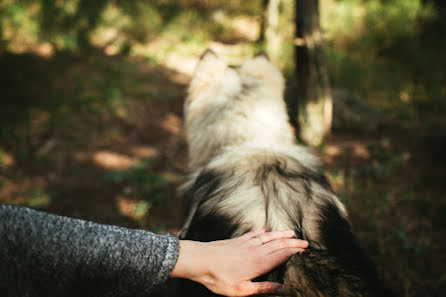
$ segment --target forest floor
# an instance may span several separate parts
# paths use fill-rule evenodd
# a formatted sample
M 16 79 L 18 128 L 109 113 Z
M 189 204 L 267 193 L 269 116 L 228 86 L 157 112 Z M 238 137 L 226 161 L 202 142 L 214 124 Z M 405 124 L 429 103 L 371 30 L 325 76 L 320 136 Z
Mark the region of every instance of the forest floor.
M 0 118 L 1 132 L 5 141 L 0 148 L 0 202 L 24 205 L 57 214 L 134 228 L 142 228 L 158 232 L 177 232 L 181 226 L 185 211 L 177 190 L 186 172 L 185 164 L 187 152 L 182 126 L 182 108 L 190 75 L 196 60 L 172 56 L 164 65 L 139 57 L 112 56 L 96 53 L 88 57 L 59 55 L 48 58 L 29 54 L 15 55 L 0 61 L 0 69 L 21 69 L 24 62 L 29 70 L 9 79 L 10 96 L 24 98 L 21 105 L 4 103 L 7 117 Z M 443 150 L 446 141 L 432 131 L 407 129 L 397 123 L 389 122 L 378 130 L 366 132 L 355 129 L 335 130 L 318 152 L 326 165 L 326 173 L 339 197 L 347 206 L 355 232 L 377 265 L 379 271 L 394 290 L 405 296 L 446 296 L 446 241 L 444 236 L 446 205 L 444 188 L 446 160 Z M 224 45 L 214 44 L 214 49 L 223 53 Z M 48 93 L 53 100 L 47 101 Z

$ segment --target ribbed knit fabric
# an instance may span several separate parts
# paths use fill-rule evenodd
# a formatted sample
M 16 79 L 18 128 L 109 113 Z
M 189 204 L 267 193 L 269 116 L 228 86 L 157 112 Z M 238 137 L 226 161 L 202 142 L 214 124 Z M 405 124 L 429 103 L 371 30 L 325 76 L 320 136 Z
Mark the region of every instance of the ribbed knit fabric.
M 159 235 L 150 232 L 94 223 L 82 220 L 48 214 L 26 208 L 9 205 L 0 205 L 0 295 L 5 297 L 32 296 L 77 296 L 81 297 L 92 296 L 146 296 L 150 289 L 166 280 L 176 263 L 179 247 L 177 237 L 169 234 Z

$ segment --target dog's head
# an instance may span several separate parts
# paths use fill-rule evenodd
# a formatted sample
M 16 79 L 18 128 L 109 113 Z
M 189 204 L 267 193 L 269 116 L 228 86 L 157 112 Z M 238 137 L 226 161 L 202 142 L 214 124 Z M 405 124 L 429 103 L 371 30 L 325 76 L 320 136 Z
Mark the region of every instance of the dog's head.
M 240 67 L 233 67 L 229 66 L 212 51 L 208 49 L 202 55 L 196 67 L 193 78 L 188 89 L 188 96 L 185 105 L 185 112 L 188 113 L 191 104 L 198 105 L 202 105 L 209 104 L 209 101 L 228 100 L 237 96 L 247 88 L 260 84 L 263 88 L 268 89 L 270 93 L 276 95 L 276 98 L 281 99 L 284 87 L 284 79 L 280 71 L 269 60 L 268 56 L 263 53 L 257 54 L 255 57 L 245 60 Z
M 290 143 L 294 141 L 294 135 L 288 121 L 288 116 L 283 98 L 284 84 L 284 79 L 281 73 L 269 60 L 265 53 L 246 60 L 238 67 L 229 66 L 214 53 L 210 50 L 206 50 L 199 60 L 192 80 L 188 90 L 188 94 L 185 104 L 185 125 L 186 135 L 190 150 L 190 165 L 194 167 L 200 165 L 225 147 L 235 145 L 240 145 L 247 142 L 268 145 L 280 143 Z

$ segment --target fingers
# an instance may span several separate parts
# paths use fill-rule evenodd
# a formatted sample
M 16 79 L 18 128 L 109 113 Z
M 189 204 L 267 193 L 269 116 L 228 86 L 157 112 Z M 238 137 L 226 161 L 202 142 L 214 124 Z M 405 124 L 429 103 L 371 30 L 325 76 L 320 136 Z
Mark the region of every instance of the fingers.
M 289 248 L 298 248 L 303 250 L 308 247 L 309 243 L 307 241 L 298 239 L 278 239 L 280 240 L 275 240 L 263 245 L 262 247 L 266 253 L 273 253 L 279 250 Z
M 293 237 L 295 235 L 294 231 L 290 230 L 283 230 L 279 231 L 276 231 L 266 232 L 262 234 L 257 235 L 257 239 L 258 237 L 262 242 L 264 244 L 269 243 L 267 242 L 273 241 L 279 239 L 284 239 Z
M 243 235 L 238 238 L 243 239 L 250 239 L 256 236 L 260 236 L 258 235 L 263 234 L 268 231 L 264 229 L 259 230 L 253 231 L 243 234 L 245 235 Z
M 262 262 L 258 264 L 257 268 L 258 268 L 259 275 L 261 275 L 268 272 L 282 264 L 286 262 L 289 258 L 297 253 L 306 251 L 304 250 L 306 249 L 298 248 L 287 248 L 268 254 L 265 258 L 264 257 Z
M 239 291 L 240 296 L 260 295 L 269 294 L 284 294 L 285 291 L 283 285 L 279 283 L 273 282 L 246 282 L 240 288 L 240 293 Z
M 244 241 L 247 240 L 254 246 L 265 246 L 264 252 L 271 253 L 284 248 L 295 248 L 293 247 L 304 249 L 308 247 L 308 242 L 303 240 L 297 239 L 290 239 L 295 235 L 294 231 L 290 230 L 271 231 L 261 230 L 249 232 L 239 237 L 239 239 Z
M 301 253 L 305 251 L 305 249 L 299 248 L 286 248 L 288 249 L 283 249 L 270 254 L 269 255 L 269 256 L 264 263 L 266 267 L 264 268 L 268 270 L 268 271 L 278 266 L 288 260 L 289 258 L 297 253 Z

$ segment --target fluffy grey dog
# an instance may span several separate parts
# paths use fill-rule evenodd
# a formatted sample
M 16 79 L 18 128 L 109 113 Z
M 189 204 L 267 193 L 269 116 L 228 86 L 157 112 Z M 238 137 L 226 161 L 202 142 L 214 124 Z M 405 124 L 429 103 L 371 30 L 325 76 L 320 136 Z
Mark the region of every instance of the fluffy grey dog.
M 320 162 L 316 156 L 295 142 L 294 134 L 289 122 L 283 97 L 284 79 L 279 70 L 262 54 L 246 61 L 239 67 L 229 67 L 208 49 L 202 56 L 190 85 L 185 105 L 185 125 L 187 141 L 189 146 L 189 168 L 192 172 L 183 188 L 184 197 L 189 204 L 190 211 L 179 238 L 203 241 L 208 241 L 235 237 L 252 230 L 265 229 L 273 230 L 294 229 L 298 237 L 310 241 L 310 246 L 305 253 L 294 255 L 286 264 L 263 278 L 284 282 L 292 296 L 384 296 L 388 294 L 382 286 L 373 267 L 359 246 L 350 229 L 345 208 L 333 192 L 323 173 Z M 185 286 L 185 295 L 210 295 L 208 291 L 196 285 Z

